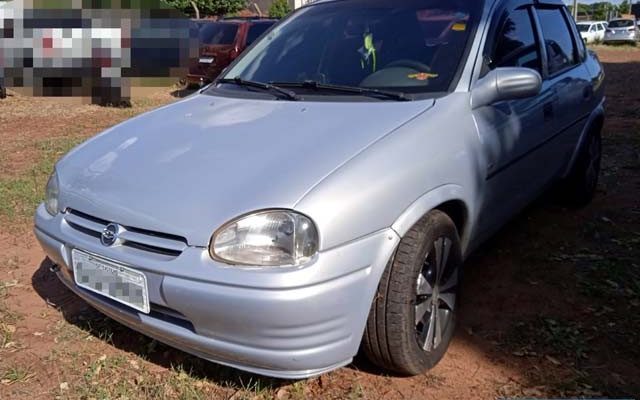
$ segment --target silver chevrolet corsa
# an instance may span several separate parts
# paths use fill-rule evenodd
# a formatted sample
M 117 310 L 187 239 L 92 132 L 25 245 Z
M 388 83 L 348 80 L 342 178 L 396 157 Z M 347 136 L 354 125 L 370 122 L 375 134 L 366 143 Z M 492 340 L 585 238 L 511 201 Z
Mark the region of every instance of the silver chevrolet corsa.
M 260 374 L 284 378 L 310 377 L 349 364 L 360 348 L 375 363 L 398 374 L 419 374 L 435 365 L 443 356 L 453 335 L 461 264 L 474 249 L 551 185 L 558 184 L 566 201 L 585 205 L 594 195 L 600 167 L 604 72 L 595 54 L 586 50 L 562 0 L 329 0 L 302 7 L 268 32 L 214 83 L 193 96 L 117 125 L 74 149 L 58 163 L 47 186 L 46 200 L 35 213 L 35 232 L 61 280 L 80 297 L 110 317 L 153 338 L 212 361 Z

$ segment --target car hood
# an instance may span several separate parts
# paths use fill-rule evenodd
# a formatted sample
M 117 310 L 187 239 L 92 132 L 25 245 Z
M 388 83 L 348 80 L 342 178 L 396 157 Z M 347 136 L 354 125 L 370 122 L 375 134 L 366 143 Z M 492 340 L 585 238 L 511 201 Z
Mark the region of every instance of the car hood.
M 231 219 L 246 213 L 267 208 L 292 208 L 309 191 L 331 173 L 379 139 L 432 106 L 433 100 L 406 102 L 299 102 L 235 99 L 205 95 L 196 95 L 184 100 L 129 120 L 106 131 L 76 148 L 58 163 L 57 167 L 61 188 L 60 200 L 61 206 L 126 226 L 182 236 L 193 246 L 206 246 L 214 230 Z

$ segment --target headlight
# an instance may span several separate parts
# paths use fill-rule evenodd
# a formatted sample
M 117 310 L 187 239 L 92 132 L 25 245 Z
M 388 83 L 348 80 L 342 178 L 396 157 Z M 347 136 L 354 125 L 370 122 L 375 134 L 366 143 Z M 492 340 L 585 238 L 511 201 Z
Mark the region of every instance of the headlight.
M 245 216 L 226 224 L 213 235 L 210 246 L 210 253 L 213 258 L 231 264 L 262 266 L 298 266 L 305 263 L 315 255 L 318 249 L 318 234 L 314 223 L 305 216 L 291 211 L 281 210 L 259 212 Z
M 46 186 L 45 203 L 45 207 L 49 214 L 53 216 L 57 215 L 59 211 L 58 196 L 59 198 L 59 186 L 58 177 L 56 171 L 54 170 L 49 179 Z

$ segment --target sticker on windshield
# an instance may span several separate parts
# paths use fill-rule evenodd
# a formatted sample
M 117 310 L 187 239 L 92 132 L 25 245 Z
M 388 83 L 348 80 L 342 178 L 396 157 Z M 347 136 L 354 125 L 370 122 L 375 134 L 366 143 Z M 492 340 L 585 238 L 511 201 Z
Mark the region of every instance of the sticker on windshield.
M 455 23 L 452 27 L 452 30 L 458 32 L 462 32 L 466 30 L 466 23 L 460 22 L 459 23 Z
M 409 80 L 410 79 L 415 79 L 421 81 L 425 81 L 429 79 L 437 78 L 439 76 L 438 74 L 430 73 L 425 73 L 424 72 L 420 73 L 412 74 L 408 75 Z

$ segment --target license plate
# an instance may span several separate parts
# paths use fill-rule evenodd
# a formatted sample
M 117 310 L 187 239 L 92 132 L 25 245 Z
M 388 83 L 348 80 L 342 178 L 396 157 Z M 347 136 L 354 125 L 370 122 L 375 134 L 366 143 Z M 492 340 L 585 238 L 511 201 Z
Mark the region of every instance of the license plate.
M 214 62 L 215 58 L 211 57 L 207 57 L 209 58 L 201 58 L 200 57 L 199 62 L 205 64 L 210 64 Z
M 72 260 L 75 283 L 80 287 L 107 297 L 113 300 L 148 314 L 150 310 L 147 281 L 146 276 L 142 273 L 113 261 L 74 249 L 72 253 Z

